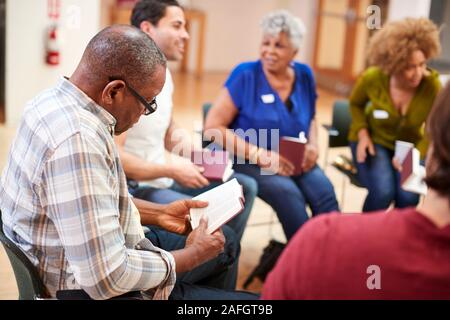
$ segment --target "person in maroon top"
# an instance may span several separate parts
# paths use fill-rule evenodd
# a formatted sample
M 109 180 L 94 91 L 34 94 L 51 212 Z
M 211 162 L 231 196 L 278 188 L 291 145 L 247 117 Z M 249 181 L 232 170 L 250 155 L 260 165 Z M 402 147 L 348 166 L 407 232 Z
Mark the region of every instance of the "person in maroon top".
M 416 209 L 395 209 L 387 213 L 379 213 L 372 215 L 342 215 L 334 214 L 318 217 L 306 224 L 291 240 L 264 284 L 262 298 L 269 300 L 294 299 L 364 299 L 450 299 L 450 131 L 448 127 L 450 120 L 450 83 L 437 99 L 429 119 L 427 130 L 431 143 L 426 163 L 428 192 L 422 204 Z

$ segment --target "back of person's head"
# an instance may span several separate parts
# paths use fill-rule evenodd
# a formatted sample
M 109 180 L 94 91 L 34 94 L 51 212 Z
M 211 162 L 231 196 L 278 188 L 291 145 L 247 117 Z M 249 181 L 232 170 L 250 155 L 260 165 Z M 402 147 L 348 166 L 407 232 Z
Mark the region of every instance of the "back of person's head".
M 264 34 L 268 34 L 272 36 L 276 36 L 280 33 L 283 32 L 287 34 L 294 48 L 299 49 L 301 46 L 304 38 L 306 34 L 306 28 L 304 24 L 300 18 L 294 16 L 286 10 L 279 10 L 272 12 L 263 17 L 261 24 L 262 30 Z
M 427 130 L 428 136 L 431 141 L 431 146 L 427 161 L 427 176 L 425 180 L 428 186 L 435 191 L 441 196 L 447 198 L 450 204 L 450 131 L 449 127 L 450 123 L 450 82 L 437 98 L 427 122 Z
M 166 12 L 166 8 L 170 6 L 174 6 L 181 7 L 177 0 L 140 0 L 135 6 L 132 12 L 131 19 L 131 24 L 139 29 L 142 21 L 149 21 L 152 25 L 157 26 L 160 20 L 164 17 Z
M 367 50 L 368 65 L 377 66 L 383 69 L 387 74 L 392 75 L 407 68 L 411 55 L 418 50 L 422 51 L 427 60 L 434 58 L 440 54 L 441 48 L 439 34 L 439 28 L 430 20 L 426 18 L 406 18 L 406 19 L 387 23 L 381 30 L 377 31 L 370 41 Z
M 110 77 L 122 78 L 137 86 L 150 79 L 158 66 L 166 67 L 166 60 L 163 54 L 152 39 L 146 34 L 140 30 L 132 26 L 120 25 L 115 25 L 106 28 L 99 32 L 89 43 L 86 48 L 80 63 L 84 79 L 95 84 L 108 82 Z

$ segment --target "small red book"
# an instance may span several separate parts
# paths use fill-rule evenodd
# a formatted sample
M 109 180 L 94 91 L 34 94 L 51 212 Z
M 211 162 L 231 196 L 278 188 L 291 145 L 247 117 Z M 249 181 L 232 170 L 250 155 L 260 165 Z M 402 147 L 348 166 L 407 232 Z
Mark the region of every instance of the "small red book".
M 406 191 L 425 195 L 427 192 L 427 186 L 424 181 L 425 173 L 425 168 L 420 165 L 420 152 L 415 148 L 411 148 L 408 152 L 402 164 L 402 170 L 400 176 L 400 181 L 402 188 Z
M 303 162 L 306 143 L 306 139 L 302 138 L 282 137 L 280 141 L 279 148 L 279 154 L 294 164 L 295 168 L 293 176 L 299 175 L 303 173 L 302 164 Z
M 401 185 L 404 185 L 405 183 L 408 179 L 413 173 L 413 169 L 414 165 L 413 166 L 414 158 L 414 148 L 411 148 L 406 155 L 406 156 L 402 164 L 401 179 Z
M 229 153 L 226 151 L 217 150 L 211 151 L 204 150 L 202 151 L 195 151 L 191 153 L 191 161 L 196 165 L 204 168 L 203 176 L 211 181 L 220 181 L 224 182 L 228 181 L 234 172 L 232 168 L 232 162 L 229 158 Z

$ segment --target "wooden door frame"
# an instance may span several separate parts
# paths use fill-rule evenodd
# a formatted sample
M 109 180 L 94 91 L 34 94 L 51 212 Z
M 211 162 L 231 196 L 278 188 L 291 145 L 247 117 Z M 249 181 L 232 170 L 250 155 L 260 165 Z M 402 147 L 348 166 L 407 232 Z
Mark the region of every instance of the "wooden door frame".
M 346 24 L 346 30 L 344 50 L 345 54 L 343 56 L 344 61 L 342 61 L 342 65 L 344 69 L 344 74 L 340 71 L 329 69 L 318 68 L 318 58 L 319 48 L 321 41 L 322 22 L 322 18 L 321 14 L 324 7 L 324 0 L 319 0 L 318 14 L 317 17 L 316 34 L 317 38 L 315 44 L 314 52 L 313 67 L 316 71 L 326 76 L 334 77 L 338 77 L 344 80 L 350 80 L 352 77 L 352 72 L 351 68 L 345 68 L 346 65 L 352 65 L 351 63 L 354 57 L 354 53 L 352 49 L 354 45 L 356 36 L 356 23 L 351 24 Z M 357 12 L 359 1 L 357 0 L 349 0 L 349 8 L 353 9 Z
M 358 19 L 360 17 L 356 16 L 355 22 L 346 24 L 346 29 L 343 60 L 341 70 L 335 70 L 318 67 L 319 52 L 321 39 L 322 23 L 322 13 L 324 6 L 324 0 L 319 0 L 319 4 L 317 14 L 316 35 L 316 39 L 314 47 L 313 67 L 318 77 L 323 79 L 325 81 L 329 81 L 331 86 L 332 83 L 342 83 L 347 88 L 343 91 L 348 91 L 358 77 L 353 74 L 353 64 L 355 56 L 356 41 L 357 37 Z M 373 0 L 372 3 L 382 6 L 382 18 L 387 17 L 387 13 L 389 0 Z M 358 0 L 349 0 L 349 4 L 348 8 L 353 10 L 357 13 L 359 13 L 361 8 L 362 2 Z M 327 88 L 329 84 L 322 84 Z

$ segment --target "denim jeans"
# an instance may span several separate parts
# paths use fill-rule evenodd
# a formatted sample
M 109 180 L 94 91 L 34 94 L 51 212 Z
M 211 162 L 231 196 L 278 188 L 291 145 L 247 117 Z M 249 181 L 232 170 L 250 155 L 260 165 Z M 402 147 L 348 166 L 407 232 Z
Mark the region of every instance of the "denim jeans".
M 222 229 L 226 240 L 224 251 L 216 258 L 211 260 L 188 272 L 177 274 L 177 278 L 175 286 L 169 298 L 171 300 L 252 300 L 257 299 L 260 297 L 251 293 L 234 291 L 236 284 L 237 264 L 240 251 L 240 245 L 236 240 L 234 232 L 225 225 Z M 186 237 L 172 233 L 156 227 L 151 227 L 146 236 L 153 244 L 167 251 L 172 251 L 181 249 L 185 247 Z
M 160 189 L 149 187 L 140 187 L 135 190 L 130 190 L 130 193 L 137 198 L 157 203 L 167 204 L 182 199 L 189 199 L 220 185 L 221 183 L 217 182 L 213 182 L 207 187 L 199 189 L 187 188 L 180 185 L 175 182 L 173 186 L 169 189 Z M 234 174 L 231 179 L 236 178 L 243 187 L 245 201 L 244 210 L 233 219 L 226 224 L 233 229 L 237 236 L 237 239 L 240 241 L 243 235 L 253 204 L 258 192 L 257 182 L 253 178 L 240 174 Z
M 226 247 L 238 247 L 238 250 L 227 250 L 234 252 L 233 259 L 234 263 L 230 263 L 226 276 L 222 275 L 225 279 L 215 276 L 218 279 L 210 279 L 211 267 L 220 262 L 219 260 L 226 260 L 223 254 L 206 265 L 199 267 L 182 277 L 193 283 L 205 283 L 209 286 L 217 287 L 223 289 L 234 289 L 236 285 L 238 272 L 238 261 L 240 250 L 239 244 L 245 229 L 257 192 L 257 184 L 255 180 L 242 174 L 234 174 L 231 178 L 236 178 L 243 187 L 245 202 L 244 210 L 222 228 L 226 239 Z M 164 204 L 183 199 L 188 199 L 221 184 L 217 182 L 213 182 L 208 187 L 200 189 L 192 189 L 183 187 L 175 183 L 171 189 L 161 189 L 149 187 L 139 187 L 135 189 L 130 188 L 129 190 L 132 195 L 138 198 L 153 202 Z M 145 235 L 156 245 L 161 244 L 161 248 L 166 250 L 167 246 L 173 247 L 175 242 L 180 250 L 184 245 L 185 237 L 170 233 L 161 229 L 148 226 L 151 232 Z M 232 255 L 227 255 L 230 260 Z M 155 241 L 159 238 L 163 240 Z
M 356 158 L 357 142 L 351 142 L 350 145 L 352 151 L 353 159 L 358 171 L 358 178 L 361 182 L 368 190 L 368 194 L 363 207 L 363 212 L 370 212 L 388 209 L 393 201 L 396 208 L 403 208 L 417 206 L 419 199 L 419 195 L 405 191 L 400 187 L 400 173 L 392 166 L 392 160 L 395 152 L 375 143 L 376 156 L 372 156 L 368 155 L 365 163 L 357 163 Z
M 203 286 L 195 285 L 182 281 L 177 280 L 175 285 L 169 297 L 169 300 L 224 300 L 222 301 L 231 300 L 257 300 L 261 297 L 257 294 L 243 291 L 236 291 L 224 290 L 208 287 Z
M 233 231 L 228 227 L 224 226 L 222 230 L 226 239 L 224 250 L 218 257 L 199 266 L 191 271 L 181 274 L 177 274 L 177 279 L 188 283 L 207 286 L 221 289 L 234 290 L 237 279 L 235 275 L 237 272 L 238 259 L 240 252 L 240 246 Z M 167 231 L 157 227 L 150 227 L 150 232 L 146 233 L 146 236 L 154 245 L 167 251 L 173 251 L 185 248 L 186 236 L 178 235 Z
M 281 223 L 287 239 L 289 240 L 303 224 L 307 221 L 309 217 L 306 210 L 306 203 L 310 206 L 313 216 L 323 213 L 327 213 L 339 210 L 333 186 L 322 170 L 317 166 L 310 171 L 302 175 L 293 177 L 286 177 L 278 175 L 261 175 L 261 170 L 259 166 L 248 164 L 236 164 L 234 167 L 235 171 L 252 177 L 258 182 L 258 196 L 272 207 L 276 211 L 278 218 Z

